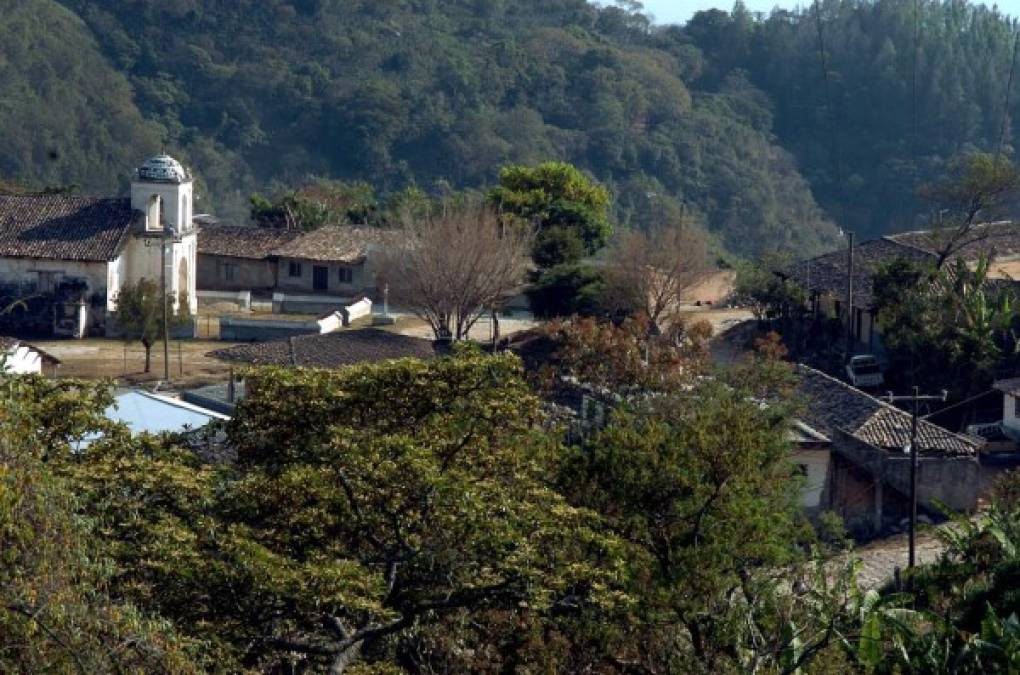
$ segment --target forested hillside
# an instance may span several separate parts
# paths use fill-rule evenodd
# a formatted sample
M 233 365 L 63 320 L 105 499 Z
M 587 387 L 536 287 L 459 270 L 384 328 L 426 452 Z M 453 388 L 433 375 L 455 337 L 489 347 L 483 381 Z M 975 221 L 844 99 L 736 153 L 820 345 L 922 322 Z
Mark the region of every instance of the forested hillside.
M 87 26 L 70 11 L 49 0 L 20 0 L 0 3 L 0 178 L 16 178 L 35 185 L 76 184 L 88 192 L 115 189 L 125 180 L 124 170 L 137 162 L 138 155 L 158 150 L 162 132 L 157 124 L 147 122 L 134 103 L 132 87 L 103 54 Z
M 820 12 L 825 60 L 819 57 L 819 30 L 813 12 L 754 17 L 745 11 L 700 13 L 687 27 L 653 27 L 635 8 L 598 8 L 580 0 L 126 0 L 25 0 L 0 6 L 0 75 L 3 79 L 0 177 L 39 186 L 73 183 L 92 193 L 122 190 L 135 159 L 163 145 L 189 162 L 202 182 L 200 209 L 245 219 L 251 192 L 277 193 L 317 178 L 369 181 L 382 194 L 414 184 L 431 193 L 492 186 L 502 165 L 560 159 L 575 163 L 611 188 L 618 222 L 635 226 L 699 217 L 733 253 L 748 254 L 780 248 L 804 254 L 837 244 L 835 221 L 868 235 L 916 225 L 924 208 L 913 196 L 916 184 L 938 173 L 951 156 L 972 148 L 995 149 L 1002 119 L 1012 46 L 1011 25 L 998 14 L 960 2 L 919 4 L 916 99 L 911 96 L 914 55 L 913 1 L 827 0 Z M 1006 147 L 1010 147 L 1018 129 L 1009 123 Z
M 702 51 L 705 68 L 695 85 L 710 90 L 721 86 L 736 72 L 748 72 L 755 86 L 766 92 L 774 110 L 774 131 L 783 147 L 794 153 L 817 198 L 832 218 L 866 236 L 920 227 L 930 221 L 930 206 L 914 197 L 918 185 L 937 178 L 955 156 L 975 150 L 1010 153 L 1020 140 L 1020 72 L 1013 68 L 1015 23 L 997 11 L 958 0 L 942 2 L 903 0 L 827 0 L 801 13 L 778 12 L 758 20 L 738 7 L 733 13 L 701 12 L 681 33 Z M 824 47 L 824 62 L 819 53 L 819 41 Z
M 95 67 L 98 78 L 115 69 L 129 80 L 135 101 L 106 101 L 120 113 L 160 124 L 170 150 L 186 157 L 205 184 L 203 208 L 238 217 L 247 212 L 248 193 L 293 187 L 313 176 L 368 180 L 384 192 L 413 182 L 429 191 L 490 186 L 506 163 L 566 159 L 593 173 L 613 190 L 618 220 L 640 224 L 700 213 L 728 247 L 744 253 L 783 245 L 810 251 L 831 242 L 835 228 L 823 217 L 789 155 L 773 142 L 766 99 L 737 77 L 710 94 L 689 88 L 702 62 L 697 50 L 683 41 L 653 41 L 644 18 L 615 8 L 601 11 L 581 0 L 464 1 L 406 0 L 200 0 L 101 2 L 97 0 L 62 0 L 89 27 L 108 61 Z M 103 130 L 103 111 L 92 109 L 87 117 L 65 116 L 61 133 L 26 140 L 36 151 L 3 158 L 6 176 L 34 182 L 76 182 L 91 190 L 116 189 L 140 143 L 131 136 L 122 144 Z M 33 108 L 60 117 L 67 108 L 51 90 L 66 87 L 66 95 L 85 97 L 94 83 L 68 82 L 51 62 L 59 56 L 48 49 L 13 52 L 2 39 L 0 50 L 25 85 L 40 91 L 40 104 L 8 116 L 3 127 L 19 135 L 35 124 Z M 87 56 L 96 53 L 79 24 L 70 21 L 27 31 L 67 45 L 82 43 Z M 72 151 L 101 165 L 90 179 L 80 160 L 64 157 Z M 52 0 L 31 0 L 41 11 L 56 12 Z M 86 151 L 70 128 L 103 151 Z M 45 154 L 50 144 L 62 152 L 54 162 Z M 5 19 L 0 32 L 15 30 Z

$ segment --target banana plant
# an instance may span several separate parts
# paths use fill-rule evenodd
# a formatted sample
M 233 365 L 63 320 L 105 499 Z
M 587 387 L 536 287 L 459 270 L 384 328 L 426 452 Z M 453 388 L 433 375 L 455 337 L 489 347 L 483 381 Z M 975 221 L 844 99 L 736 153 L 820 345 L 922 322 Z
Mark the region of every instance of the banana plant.
M 987 614 L 982 624 L 980 633 L 971 637 L 961 651 L 955 665 L 959 670 L 967 669 L 973 672 L 1000 672 L 1012 675 L 1020 673 L 1020 620 L 1015 612 L 1005 619 L 1000 618 L 994 609 L 988 604 Z

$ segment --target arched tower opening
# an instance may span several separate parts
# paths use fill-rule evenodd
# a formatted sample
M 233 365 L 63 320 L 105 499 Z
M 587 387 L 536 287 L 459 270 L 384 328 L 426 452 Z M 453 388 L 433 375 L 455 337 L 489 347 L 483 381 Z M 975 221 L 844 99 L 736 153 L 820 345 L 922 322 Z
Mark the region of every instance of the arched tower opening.
M 163 198 L 159 195 L 151 195 L 148 199 L 146 205 L 146 231 L 161 231 L 165 222 L 165 215 Z

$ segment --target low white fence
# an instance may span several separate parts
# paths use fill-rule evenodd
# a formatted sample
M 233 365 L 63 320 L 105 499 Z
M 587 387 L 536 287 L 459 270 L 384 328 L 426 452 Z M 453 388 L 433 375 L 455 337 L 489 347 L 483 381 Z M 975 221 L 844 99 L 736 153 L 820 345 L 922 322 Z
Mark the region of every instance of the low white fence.
M 260 341 L 300 335 L 324 334 L 334 332 L 351 324 L 351 322 L 371 315 L 372 303 L 367 297 L 355 302 L 346 304 L 338 310 L 329 311 L 317 319 L 301 320 L 273 319 L 233 317 L 221 317 L 219 321 L 220 339 L 230 341 Z

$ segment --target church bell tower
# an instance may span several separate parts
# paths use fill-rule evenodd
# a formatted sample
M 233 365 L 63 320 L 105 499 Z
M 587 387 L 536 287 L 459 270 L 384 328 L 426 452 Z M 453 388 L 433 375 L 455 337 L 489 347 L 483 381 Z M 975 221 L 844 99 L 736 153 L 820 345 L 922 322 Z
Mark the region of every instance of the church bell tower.
M 132 208 L 144 214 L 144 231 L 155 233 L 168 229 L 175 235 L 179 236 L 191 231 L 193 210 L 193 183 L 189 172 L 176 160 L 165 154 L 147 159 L 137 170 L 131 186 L 131 198 Z

